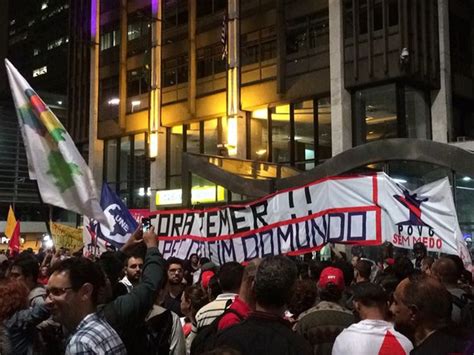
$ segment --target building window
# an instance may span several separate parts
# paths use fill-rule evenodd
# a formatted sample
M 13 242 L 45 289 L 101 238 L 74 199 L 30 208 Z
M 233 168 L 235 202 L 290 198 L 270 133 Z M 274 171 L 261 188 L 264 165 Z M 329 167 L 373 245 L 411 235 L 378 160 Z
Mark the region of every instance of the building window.
M 151 25 L 145 21 L 136 21 L 138 22 L 129 23 L 128 26 L 128 30 L 127 35 L 128 41 L 131 41 L 135 39 L 139 38 L 143 36 L 149 35 Z
M 200 0 L 197 4 L 197 17 L 201 17 L 225 10 L 227 4 L 227 0 Z
M 188 7 L 187 0 L 165 0 L 163 10 L 163 25 L 164 29 L 167 29 L 182 25 L 187 24 L 188 20 Z
M 48 43 L 47 48 L 47 50 L 51 50 L 60 46 L 63 44 L 68 43 L 69 41 L 68 37 L 62 37 L 60 38 L 55 40 Z
M 268 161 L 268 150 L 269 146 L 268 133 L 268 111 L 265 107 L 264 109 L 257 110 L 252 112 L 250 122 L 250 149 L 251 147 L 250 158 L 253 160 Z
M 110 48 L 117 46 L 120 44 L 120 31 L 119 29 L 108 32 L 107 32 L 101 35 L 100 44 L 100 50 L 103 51 Z
M 191 123 L 187 125 L 186 126 L 186 144 L 185 148 L 186 152 L 195 153 L 202 153 L 201 146 L 201 123 L 199 122 L 194 122 L 196 123 Z
M 292 54 L 304 51 L 310 49 L 317 49 L 323 46 L 327 46 L 329 42 L 329 25 L 328 12 L 326 11 L 319 13 L 305 16 L 288 21 L 287 26 L 287 43 L 286 41 L 287 54 Z
M 226 61 L 222 57 L 222 52 L 223 50 L 221 42 L 213 45 L 197 49 L 197 79 L 201 78 L 224 72 L 226 68 Z
M 32 76 L 35 77 L 41 76 L 42 75 L 47 74 L 47 66 L 44 66 L 33 70 Z
M 39 55 L 40 51 L 38 48 L 34 48 L 33 51 L 33 55 L 35 56 Z
M 127 97 L 131 97 L 141 95 L 147 93 L 149 90 L 149 71 L 144 68 L 138 68 L 127 72 Z
M 168 59 L 163 61 L 163 87 L 167 87 L 188 82 L 188 58 L 187 54 L 183 54 L 183 55 Z
M 276 58 L 276 38 L 275 27 L 271 26 L 260 30 L 244 34 L 241 37 L 241 59 L 242 65 L 247 65 L 264 61 L 270 59 Z
M 218 155 L 219 132 L 220 120 L 218 119 L 210 119 L 212 120 L 207 120 L 203 122 L 203 144 L 204 154 L 214 155 Z
M 107 78 L 101 79 L 99 83 L 99 120 L 104 121 L 102 120 L 114 119 L 118 117 L 118 106 L 120 102 L 119 97 L 119 80 L 118 76 L 114 76 Z
M 353 94 L 354 116 L 353 126 L 354 144 L 357 145 L 381 139 L 396 138 L 418 138 L 425 139 L 430 138 L 431 127 L 430 106 L 428 93 L 406 86 L 394 84 L 386 85 L 357 91 Z
M 319 163 L 331 157 L 331 110 L 329 98 L 323 98 L 277 106 L 270 109 L 260 109 L 252 112 L 250 119 L 250 151 L 249 158 L 253 160 L 268 161 L 295 166 L 301 170 L 309 170 Z
M 278 163 L 290 163 L 291 159 L 291 148 L 290 146 L 291 142 L 290 135 L 291 137 L 290 116 L 290 105 L 283 105 L 270 109 L 271 117 L 271 161 Z
M 147 153 L 147 136 L 144 132 L 138 134 L 105 141 L 104 160 L 104 175 L 107 182 L 119 195 L 129 208 L 149 208 L 150 189 L 149 183 L 150 168 Z

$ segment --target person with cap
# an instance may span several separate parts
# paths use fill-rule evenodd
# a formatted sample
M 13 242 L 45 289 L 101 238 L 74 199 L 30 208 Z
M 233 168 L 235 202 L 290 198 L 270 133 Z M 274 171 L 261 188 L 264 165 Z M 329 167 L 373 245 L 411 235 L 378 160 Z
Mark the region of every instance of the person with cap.
M 298 322 L 295 328 L 296 332 L 303 336 L 313 347 L 313 353 L 320 355 L 330 355 L 337 336 L 347 327 L 351 325 L 355 320 L 352 312 L 340 305 L 341 300 L 345 286 L 343 273 L 339 268 L 331 267 L 326 267 L 322 272 L 318 284 L 318 290 L 320 302 L 315 306 L 300 315 Z
M 389 304 L 388 303 L 388 296 L 381 286 L 368 282 L 361 282 L 352 286 L 353 294 L 353 307 L 361 321 L 353 324 L 347 328 L 337 337 L 332 350 L 332 355 L 341 355 L 345 354 L 362 355 L 380 355 L 384 354 L 399 355 L 408 355 L 413 348 L 413 346 L 409 339 L 394 329 L 394 325 L 387 321 Z

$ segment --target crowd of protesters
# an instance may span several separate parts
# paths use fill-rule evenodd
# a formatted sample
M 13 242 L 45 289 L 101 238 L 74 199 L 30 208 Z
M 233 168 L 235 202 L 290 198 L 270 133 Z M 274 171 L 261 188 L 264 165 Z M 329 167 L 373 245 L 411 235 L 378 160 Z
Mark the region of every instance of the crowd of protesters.
M 193 254 L 186 260 L 171 258 L 164 260 L 159 253 L 154 229 L 144 232 L 139 228 L 119 251 L 108 250 L 99 256 L 87 258 L 64 249 L 54 252 L 41 250 L 35 254 L 30 249 L 10 258 L 0 253 L 0 354 L 174 354 L 241 355 L 290 354 L 362 354 L 473 354 L 474 302 L 471 289 L 472 275 L 465 268 L 460 258 L 455 256 L 428 255 L 424 245 L 418 242 L 409 254 L 385 244 L 377 260 L 366 258 L 361 247 L 354 247 L 350 256 L 331 248 L 324 260 L 310 253 L 302 257 L 271 256 L 242 263 L 232 262 L 216 266 L 210 259 Z

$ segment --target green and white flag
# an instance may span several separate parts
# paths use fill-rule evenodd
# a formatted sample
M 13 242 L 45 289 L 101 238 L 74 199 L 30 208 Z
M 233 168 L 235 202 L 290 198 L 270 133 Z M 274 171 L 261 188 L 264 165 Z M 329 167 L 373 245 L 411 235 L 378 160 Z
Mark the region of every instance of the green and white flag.
M 41 99 L 18 71 L 6 58 L 5 60 L 10 86 L 16 109 L 27 155 L 30 179 L 37 180 L 39 191 L 44 202 L 56 206 L 93 218 L 108 225 L 107 220 L 100 205 L 96 187 L 91 171 L 79 152 L 71 138 L 61 123 L 50 109 Z

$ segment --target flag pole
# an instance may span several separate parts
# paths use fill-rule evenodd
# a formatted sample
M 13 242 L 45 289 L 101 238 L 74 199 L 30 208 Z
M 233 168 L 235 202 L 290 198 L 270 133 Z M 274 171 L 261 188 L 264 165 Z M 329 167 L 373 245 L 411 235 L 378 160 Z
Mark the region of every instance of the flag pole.
M 46 226 L 47 232 L 50 236 L 52 239 L 52 232 L 51 234 L 50 224 L 48 223 L 48 219 L 51 223 L 52 217 L 52 206 L 48 204 L 47 204 L 49 209 L 48 212 L 48 218 L 46 218 L 45 217 L 45 205 L 46 205 L 43 200 L 40 193 L 38 184 L 36 180 L 34 180 L 38 197 L 40 204 L 40 206 L 41 214 Z

